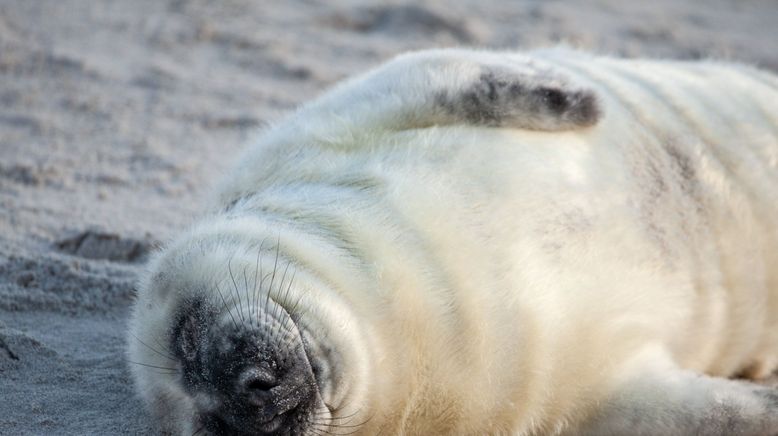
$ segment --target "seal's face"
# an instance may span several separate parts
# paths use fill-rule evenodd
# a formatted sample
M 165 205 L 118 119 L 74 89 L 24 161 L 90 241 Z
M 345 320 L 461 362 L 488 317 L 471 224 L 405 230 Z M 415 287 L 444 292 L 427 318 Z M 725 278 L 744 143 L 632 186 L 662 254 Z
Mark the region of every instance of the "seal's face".
M 280 307 L 242 314 L 238 310 L 226 311 L 204 299 L 195 299 L 183 305 L 172 330 L 171 347 L 181 366 L 180 381 L 195 406 L 193 427 L 202 434 L 239 435 L 302 434 L 328 411 L 322 400 L 314 369 L 319 363 L 312 365 L 300 332 L 290 316 Z

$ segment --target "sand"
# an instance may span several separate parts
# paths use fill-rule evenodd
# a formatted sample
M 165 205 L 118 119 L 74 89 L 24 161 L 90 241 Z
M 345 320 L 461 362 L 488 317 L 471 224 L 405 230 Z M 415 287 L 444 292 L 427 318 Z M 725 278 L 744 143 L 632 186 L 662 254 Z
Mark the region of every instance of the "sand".
M 126 320 L 136 278 L 149 251 L 195 219 L 216 179 L 227 169 L 233 155 L 267 125 L 338 80 L 408 49 L 448 46 L 531 48 L 565 41 L 570 45 L 613 54 L 691 59 L 711 57 L 744 61 L 778 71 L 778 7 L 773 0 L 627 1 L 530 1 L 394 2 L 380 6 L 358 1 L 54 0 L 3 0 L 0 4 L 0 434 L 151 434 L 147 414 L 134 394 L 123 353 Z

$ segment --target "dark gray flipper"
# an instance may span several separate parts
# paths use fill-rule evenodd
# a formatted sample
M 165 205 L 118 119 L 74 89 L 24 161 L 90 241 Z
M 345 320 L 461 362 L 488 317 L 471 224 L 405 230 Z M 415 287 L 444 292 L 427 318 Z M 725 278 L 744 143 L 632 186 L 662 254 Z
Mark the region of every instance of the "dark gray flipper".
M 580 86 L 562 68 L 527 55 L 467 50 L 433 50 L 403 55 L 365 75 L 345 82 L 303 109 L 290 129 L 293 133 L 307 132 L 331 140 L 339 131 L 349 134 L 387 130 L 402 130 L 451 125 L 470 125 L 527 129 L 542 131 L 561 131 L 585 128 L 595 125 L 602 116 L 602 107 L 594 90 Z
M 529 77 L 507 71 L 491 70 L 487 67 L 478 80 L 468 87 L 458 91 L 441 90 L 434 100 L 450 118 L 464 123 L 498 127 L 510 127 L 549 131 L 557 131 L 588 127 L 596 124 L 600 117 L 601 110 L 596 96 L 592 90 L 575 89 L 565 84 L 544 83 L 543 78 Z

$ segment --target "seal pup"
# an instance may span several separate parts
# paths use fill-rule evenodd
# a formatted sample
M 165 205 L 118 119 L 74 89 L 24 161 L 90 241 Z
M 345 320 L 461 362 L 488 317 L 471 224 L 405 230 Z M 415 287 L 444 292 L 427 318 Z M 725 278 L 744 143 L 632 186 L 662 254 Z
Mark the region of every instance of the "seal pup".
M 129 327 L 128 354 L 137 388 L 164 433 L 267 435 L 407 434 L 778 435 L 778 392 L 729 376 L 765 377 L 776 368 L 778 349 L 778 80 L 768 73 L 740 64 L 613 59 L 557 49 L 526 53 L 438 49 L 404 55 L 363 76 L 345 82 L 268 131 L 242 155 L 221 186 L 214 210 L 155 256 L 142 276 Z

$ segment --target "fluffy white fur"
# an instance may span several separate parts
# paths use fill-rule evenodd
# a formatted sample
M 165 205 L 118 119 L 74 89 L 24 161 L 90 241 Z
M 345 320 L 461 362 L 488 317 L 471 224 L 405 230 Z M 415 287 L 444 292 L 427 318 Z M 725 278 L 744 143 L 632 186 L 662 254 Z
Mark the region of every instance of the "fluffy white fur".
M 778 79 L 748 66 L 711 62 L 680 62 L 612 59 L 563 50 L 540 51 L 524 54 L 448 50 L 407 54 L 362 77 L 344 83 L 263 135 L 240 159 L 223 184 L 215 210 L 158 255 L 143 278 L 130 325 L 129 354 L 131 361 L 169 367 L 170 362 L 133 338 L 152 344 L 168 338 L 172 311 L 189 290 L 226 279 L 226 259 L 233 257 L 234 270 L 254 266 L 259 242 L 280 240 L 281 261 L 289 261 L 298 274 L 290 292 L 300 299 L 300 311 L 335 348 L 338 379 L 325 394 L 325 402 L 355 416 L 361 434 L 683 434 L 690 432 L 753 434 L 778 433 L 778 413 L 770 392 L 739 382 L 698 375 L 764 377 L 778 365 Z M 434 95 L 463 93 L 485 65 L 519 73 L 520 80 L 593 91 L 601 112 L 595 124 L 581 127 L 554 124 L 553 115 L 539 114 L 536 122 L 481 125 L 457 118 L 456 102 L 435 108 Z M 193 402 L 179 387 L 175 376 L 136 365 L 133 369 L 139 391 L 168 430 L 186 434 Z M 273 250 L 263 250 L 262 261 L 272 263 Z

